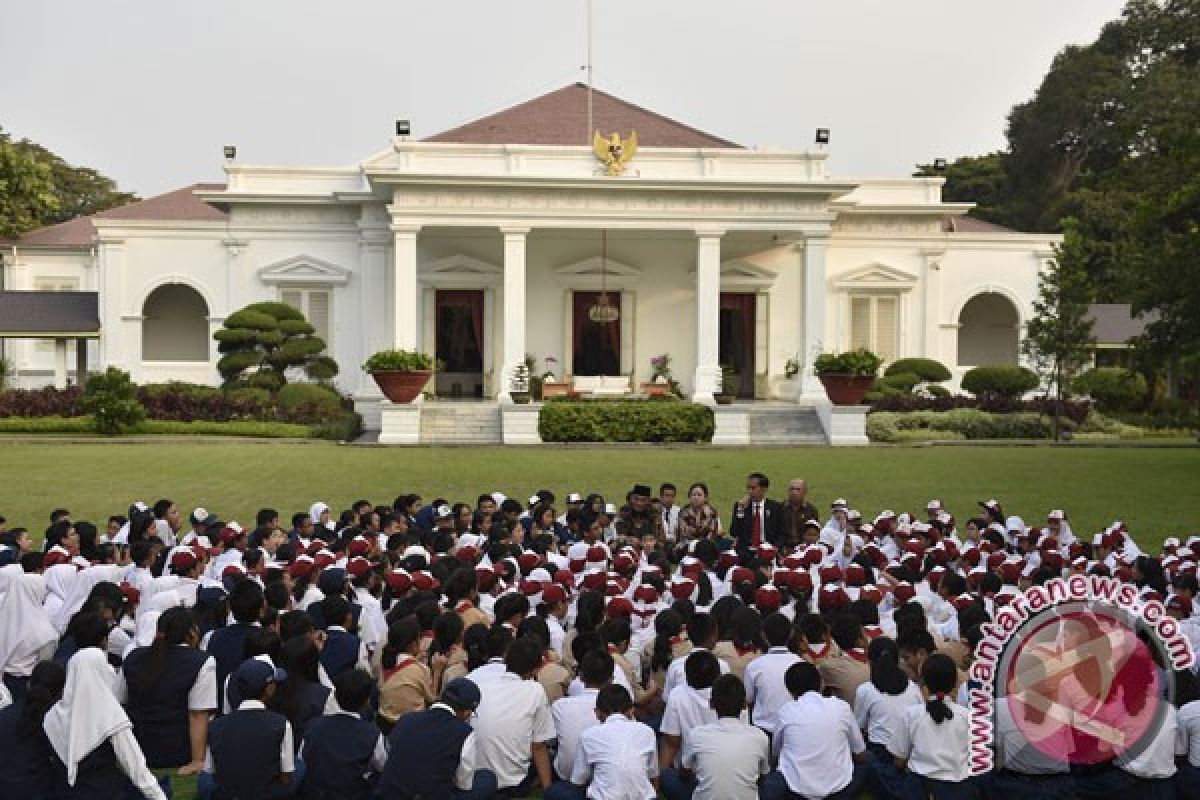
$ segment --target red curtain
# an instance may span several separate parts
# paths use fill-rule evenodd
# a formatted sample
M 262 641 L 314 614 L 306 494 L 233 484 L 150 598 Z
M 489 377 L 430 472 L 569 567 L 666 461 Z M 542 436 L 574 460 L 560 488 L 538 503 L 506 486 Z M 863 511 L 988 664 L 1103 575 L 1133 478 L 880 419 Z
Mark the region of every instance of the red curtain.
M 598 374 L 608 374 L 615 375 L 619 373 L 620 353 L 620 320 L 603 324 L 590 321 L 587 310 L 598 302 L 601 293 L 593 291 L 574 291 L 572 301 L 572 338 L 573 354 L 572 373 L 581 375 Z M 594 326 L 603 325 L 609 347 L 614 358 L 598 358 L 598 354 L 583 352 L 585 339 L 585 326 Z M 620 292 L 612 292 L 608 294 L 608 301 L 619 309 L 621 297 Z M 607 368 L 600 370 L 599 361 L 615 361 L 617 366 L 613 370 L 611 362 Z
M 483 292 L 479 290 L 438 290 L 436 294 L 436 302 L 439 307 L 445 306 L 466 308 L 470 314 L 477 345 L 481 353 L 484 346 L 483 330 L 484 300 Z

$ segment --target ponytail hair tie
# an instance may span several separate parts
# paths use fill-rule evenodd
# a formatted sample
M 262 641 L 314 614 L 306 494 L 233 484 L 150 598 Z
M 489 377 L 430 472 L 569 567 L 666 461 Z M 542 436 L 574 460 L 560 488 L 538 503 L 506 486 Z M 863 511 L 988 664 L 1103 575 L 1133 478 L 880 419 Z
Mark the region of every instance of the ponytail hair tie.
M 165 634 L 160 631 L 155 633 L 154 640 L 156 641 L 160 641 L 165 639 Z
M 934 698 L 939 701 L 944 702 L 947 697 L 947 693 L 943 692 L 939 692 L 934 694 Z

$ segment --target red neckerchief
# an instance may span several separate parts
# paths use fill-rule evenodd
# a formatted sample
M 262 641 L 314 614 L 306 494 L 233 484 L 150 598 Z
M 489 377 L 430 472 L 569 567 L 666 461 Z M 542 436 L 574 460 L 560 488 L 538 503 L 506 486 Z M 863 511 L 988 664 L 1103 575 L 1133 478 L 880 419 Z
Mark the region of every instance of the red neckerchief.
M 391 679 L 392 676 L 406 668 L 416 663 L 415 659 L 409 656 L 405 656 L 397 662 L 393 668 L 384 670 L 383 674 L 385 682 Z
M 681 644 L 686 640 L 682 635 L 675 635 L 670 640 L 670 644 L 673 646 Z
M 809 645 L 809 654 L 815 659 L 822 659 L 828 656 L 831 648 L 830 643 L 825 643 L 819 646 Z
M 474 608 L 473 604 L 468 600 L 464 599 L 459 602 L 455 608 L 456 613 L 462 614 Z
M 613 655 L 618 654 L 618 648 L 613 644 L 609 644 L 607 648 L 608 653 Z
M 860 663 L 867 663 L 868 658 L 865 649 L 861 648 L 851 648 L 845 652 L 849 656 Z
M 870 639 L 874 639 L 884 635 L 883 629 L 879 626 L 864 626 L 863 630 L 866 636 Z
M 749 654 L 759 653 L 758 648 L 753 646 L 744 648 L 735 644 L 733 646 L 739 657 L 742 657 Z

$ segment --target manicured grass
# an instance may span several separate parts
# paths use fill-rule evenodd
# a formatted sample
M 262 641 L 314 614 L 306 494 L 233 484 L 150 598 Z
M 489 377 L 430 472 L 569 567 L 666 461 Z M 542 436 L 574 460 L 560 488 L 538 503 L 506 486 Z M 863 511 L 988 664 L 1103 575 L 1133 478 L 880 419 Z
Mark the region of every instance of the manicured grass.
M 771 496 L 782 498 L 789 477 L 808 478 L 811 497 L 823 512 L 834 497 L 843 497 L 869 517 L 886 508 L 922 513 L 927 500 L 938 497 L 961 521 L 977 511 L 976 501 L 997 497 L 1007 512 L 1038 522 L 1050 508 L 1065 508 L 1078 534 L 1088 534 L 1122 517 L 1141 544 L 1155 549 L 1165 536 L 1200 532 L 1200 448 L 982 447 L 733 450 L 697 447 L 579 448 L 365 448 L 329 444 L 171 442 L 21 443 L 0 441 L 0 514 L 39 533 L 53 507 L 66 506 L 76 518 L 102 523 L 110 513 L 124 513 L 131 501 L 172 497 L 186 513 L 199 504 L 227 519 L 252 524 L 255 510 L 266 505 L 278 509 L 284 518 L 320 499 L 341 510 L 359 497 L 382 503 L 406 492 L 472 502 L 479 493 L 499 490 L 524 502 L 537 488 L 551 488 L 561 501 L 569 491 L 599 491 L 618 505 L 633 483 L 675 482 L 683 495 L 691 481 L 707 481 L 724 520 L 749 471 L 762 470 L 774 480 Z
M 138 425 L 135 434 L 188 436 L 195 435 L 218 436 L 239 436 L 273 438 L 309 438 L 313 436 L 313 427 L 308 425 L 276 422 L 250 421 L 217 422 L 213 421 L 183 421 L 148 419 Z M 0 417 L 0 433 L 63 434 L 76 435 L 96 435 L 91 417 Z

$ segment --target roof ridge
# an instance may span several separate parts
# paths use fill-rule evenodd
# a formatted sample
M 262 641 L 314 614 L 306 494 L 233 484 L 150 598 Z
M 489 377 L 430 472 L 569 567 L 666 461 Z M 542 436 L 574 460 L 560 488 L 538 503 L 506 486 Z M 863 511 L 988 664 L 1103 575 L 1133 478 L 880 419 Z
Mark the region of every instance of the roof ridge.
M 674 124 L 687 129 L 697 134 L 724 142 L 730 147 L 743 149 L 743 146 L 725 138 L 708 132 L 664 114 L 592 86 L 591 91 L 605 96 L 617 102 L 637 110 L 666 120 Z M 577 80 L 574 85 L 586 89 L 587 85 Z

